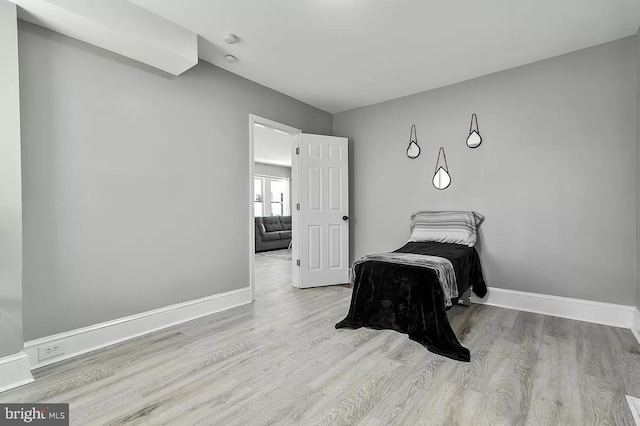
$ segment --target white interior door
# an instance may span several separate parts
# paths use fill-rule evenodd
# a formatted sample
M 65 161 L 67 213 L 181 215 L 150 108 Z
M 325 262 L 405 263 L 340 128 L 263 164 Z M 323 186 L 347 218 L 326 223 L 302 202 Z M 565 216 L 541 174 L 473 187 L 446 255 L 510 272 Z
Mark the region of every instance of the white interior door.
M 348 142 L 347 138 L 307 134 L 300 134 L 299 159 L 299 169 L 298 199 L 300 204 L 298 213 L 299 247 L 296 251 L 299 256 L 299 287 L 303 288 L 348 283 L 349 270 L 348 173 Z

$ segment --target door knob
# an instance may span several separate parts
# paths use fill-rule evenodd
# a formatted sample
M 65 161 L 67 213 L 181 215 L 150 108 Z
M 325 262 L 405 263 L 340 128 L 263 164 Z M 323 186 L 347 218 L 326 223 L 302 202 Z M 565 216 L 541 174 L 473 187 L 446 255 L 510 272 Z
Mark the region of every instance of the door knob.
M 348 216 L 344 216 L 341 218 L 345 221 L 346 221 L 350 218 Z

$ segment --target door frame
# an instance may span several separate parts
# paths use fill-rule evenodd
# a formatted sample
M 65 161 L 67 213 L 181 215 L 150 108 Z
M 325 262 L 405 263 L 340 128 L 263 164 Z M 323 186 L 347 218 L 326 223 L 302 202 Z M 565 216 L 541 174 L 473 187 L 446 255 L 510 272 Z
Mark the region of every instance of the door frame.
M 298 171 L 299 167 L 298 163 L 299 159 L 296 153 L 296 149 L 299 145 L 301 130 L 275 121 L 252 114 L 249 114 L 249 197 L 250 201 L 249 208 L 249 251 L 250 285 L 251 301 L 255 300 L 255 231 L 254 208 L 254 148 L 255 144 L 254 139 L 254 125 L 257 124 L 263 125 L 273 129 L 282 131 L 292 136 L 292 145 L 291 149 L 292 155 L 291 192 L 290 196 L 291 200 L 292 230 L 292 285 L 299 288 L 299 274 L 296 273 L 298 268 L 295 261 L 297 258 L 296 253 L 299 248 L 297 243 L 298 237 L 298 220 L 297 211 L 294 207 L 299 202 L 298 185 Z

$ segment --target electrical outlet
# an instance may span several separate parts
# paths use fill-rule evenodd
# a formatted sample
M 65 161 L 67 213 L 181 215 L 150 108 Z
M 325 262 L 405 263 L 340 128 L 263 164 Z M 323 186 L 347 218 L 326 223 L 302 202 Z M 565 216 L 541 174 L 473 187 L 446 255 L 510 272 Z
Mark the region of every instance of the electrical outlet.
M 65 353 L 64 342 L 57 342 L 47 345 L 43 345 L 38 348 L 38 357 L 39 361 L 51 358 L 56 357 Z

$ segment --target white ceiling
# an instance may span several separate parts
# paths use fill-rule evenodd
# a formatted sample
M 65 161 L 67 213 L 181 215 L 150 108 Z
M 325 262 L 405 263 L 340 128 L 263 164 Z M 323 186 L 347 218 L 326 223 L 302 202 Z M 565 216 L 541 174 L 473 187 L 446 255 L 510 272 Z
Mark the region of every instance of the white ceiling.
M 332 113 L 420 92 L 611 41 L 635 34 L 640 24 L 640 0 L 243 0 L 20 0 L 12 0 L 21 6 L 20 17 L 178 75 L 196 63 L 196 48 L 199 58 Z M 237 34 L 242 41 L 233 45 L 225 44 L 222 37 L 229 32 Z M 239 62 L 230 64 L 223 59 L 226 52 L 238 56 Z
M 260 163 L 276 165 L 280 166 L 291 167 L 292 159 L 292 136 L 286 133 L 266 127 L 260 127 L 254 124 L 254 161 Z
M 200 35 L 199 57 L 209 62 L 322 109 L 333 113 L 439 87 L 611 41 L 635 34 L 640 24 L 640 0 L 353 0 L 130 0 Z M 228 32 L 236 33 L 243 41 L 235 45 L 227 45 L 222 38 Z M 230 64 L 224 61 L 224 53 L 231 53 L 239 58 L 239 63 Z

